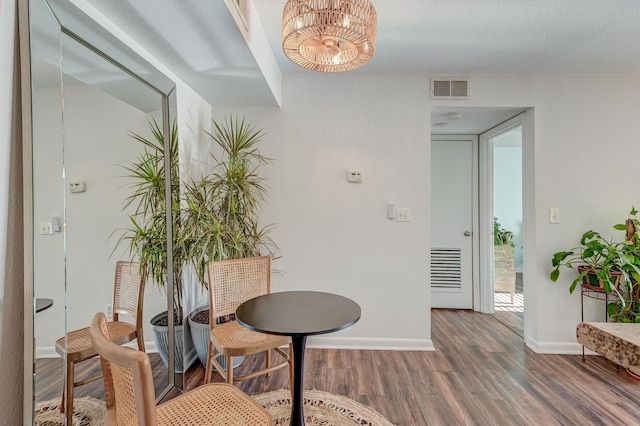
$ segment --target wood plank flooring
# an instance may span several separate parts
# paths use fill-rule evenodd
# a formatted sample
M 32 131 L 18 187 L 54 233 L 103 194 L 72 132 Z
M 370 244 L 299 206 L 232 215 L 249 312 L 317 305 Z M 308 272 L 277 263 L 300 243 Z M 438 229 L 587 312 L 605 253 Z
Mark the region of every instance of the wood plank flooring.
M 584 363 L 580 356 L 538 355 L 524 347 L 522 338 L 491 316 L 468 311 L 432 310 L 432 336 L 436 352 L 417 352 L 308 349 L 305 358 L 305 387 L 341 394 L 374 408 L 398 426 L 449 425 L 628 425 L 640 424 L 640 381 L 633 379 L 613 364 L 598 356 L 589 356 Z M 37 360 L 37 401 L 60 396 L 62 375 L 60 360 Z M 288 387 L 287 370 L 280 370 L 268 378 L 262 377 L 239 384 L 249 395 Z M 195 365 L 185 374 L 186 388 L 202 384 L 203 368 Z M 102 397 L 101 380 L 91 385 L 76 388 L 76 397 L 87 395 Z M 255 356 L 239 366 L 240 372 L 248 370 L 261 360 Z M 157 354 L 151 354 L 154 367 L 163 368 Z

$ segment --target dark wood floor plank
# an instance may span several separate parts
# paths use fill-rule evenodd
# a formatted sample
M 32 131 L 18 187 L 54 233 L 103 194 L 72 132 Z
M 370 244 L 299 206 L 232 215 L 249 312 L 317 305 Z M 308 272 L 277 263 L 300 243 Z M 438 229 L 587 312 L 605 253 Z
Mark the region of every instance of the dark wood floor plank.
M 586 363 L 578 356 L 546 355 L 536 354 L 526 348 L 521 337 L 493 316 L 466 311 L 432 310 L 432 339 L 437 350 L 433 352 L 398 351 L 334 350 L 308 349 L 305 356 L 305 388 L 321 390 L 343 395 L 374 408 L 398 426 L 448 425 L 625 425 L 640 424 L 640 384 L 610 362 L 598 356 L 588 356 Z M 37 402 L 60 396 L 63 364 L 58 360 L 37 360 L 36 394 Z M 289 387 L 288 373 L 285 368 L 266 377 L 261 377 L 241 383 L 239 387 L 251 395 Z M 201 385 L 205 370 L 196 364 L 185 375 L 186 388 Z M 76 389 L 76 396 L 103 397 L 102 381 Z M 167 380 L 162 378 L 166 371 L 157 354 L 150 354 L 156 377 L 157 392 Z M 250 371 L 263 362 L 262 355 L 248 358 L 238 369 L 238 373 Z M 89 374 L 100 367 L 96 359 L 77 369 Z M 214 375 L 215 382 L 223 379 Z

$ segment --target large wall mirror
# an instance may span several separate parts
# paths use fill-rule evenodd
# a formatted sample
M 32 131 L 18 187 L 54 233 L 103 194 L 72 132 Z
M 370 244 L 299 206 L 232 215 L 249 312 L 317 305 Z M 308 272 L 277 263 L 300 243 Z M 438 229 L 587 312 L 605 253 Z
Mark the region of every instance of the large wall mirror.
M 34 282 L 33 291 L 35 299 L 49 299 L 54 303 L 39 312 L 27 313 L 34 316 L 35 355 L 33 393 L 35 403 L 61 396 L 65 366 L 55 349 L 56 341 L 70 331 L 88 326 L 95 312 L 108 310 L 107 305 L 112 304 L 116 261 L 130 259 L 126 244 L 116 247 L 120 231 L 130 224 L 124 201 L 131 190 L 125 167 L 134 162 L 142 150 L 142 145 L 133 138 L 132 133 L 153 139 L 149 123 L 156 121 L 166 137 L 175 118 L 175 86 L 170 80 L 68 2 L 60 0 L 29 0 L 32 81 Z M 149 327 L 150 318 L 168 308 L 171 297 L 149 282 L 145 290 L 143 309 L 145 341 L 153 341 Z M 161 398 L 175 387 L 181 387 L 180 375 L 175 373 L 173 356 L 169 356 L 166 364 L 154 365 L 157 397 Z M 84 387 L 103 386 L 101 380 L 76 389 L 76 397 L 82 397 Z M 75 371 L 78 376 L 89 373 L 78 364 Z M 99 363 L 93 363 L 91 368 L 99 368 Z

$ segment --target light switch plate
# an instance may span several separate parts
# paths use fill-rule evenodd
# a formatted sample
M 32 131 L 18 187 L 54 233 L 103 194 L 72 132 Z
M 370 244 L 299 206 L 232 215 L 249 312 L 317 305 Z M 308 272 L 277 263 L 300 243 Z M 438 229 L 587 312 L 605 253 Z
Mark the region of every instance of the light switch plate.
M 397 208 L 396 213 L 396 220 L 399 222 L 410 222 L 411 220 L 411 213 L 410 208 Z

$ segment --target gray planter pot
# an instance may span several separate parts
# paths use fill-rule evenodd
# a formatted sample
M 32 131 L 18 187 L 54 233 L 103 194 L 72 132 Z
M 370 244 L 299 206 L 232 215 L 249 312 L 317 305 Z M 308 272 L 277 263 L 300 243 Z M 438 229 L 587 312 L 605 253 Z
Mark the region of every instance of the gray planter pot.
M 185 338 L 189 339 L 188 334 L 185 334 L 183 325 L 174 326 L 174 356 L 175 372 L 182 373 L 191 365 L 194 359 L 194 354 L 184 354 L 185 342 Z M 156 325 L 154 323 L 163 317 L 167 317 L 167 312 L 163 312 L 153 317 L 150 322 L 156 347 L 165 366 L 168 366 L 168 326 Z M 185 358 L 187 360 L 186 367 L 184 362 Z
M 188 317 L 189 325 L 194 346 L 197 354 L 202 366 L 206 368 L 208 351 L 210 329 L 210 325 L 193 321 L 193 317 L 200 312 L 209 310 L 209 306 L 203 306 L 195 309 Z M 234 363 L 233 368 L 238 367 L 243 362 L 245 357 L 234 357 Z M 226 368 L 226 356 L 222 356 L 218 358 L 218 360 L 222 367 Z

